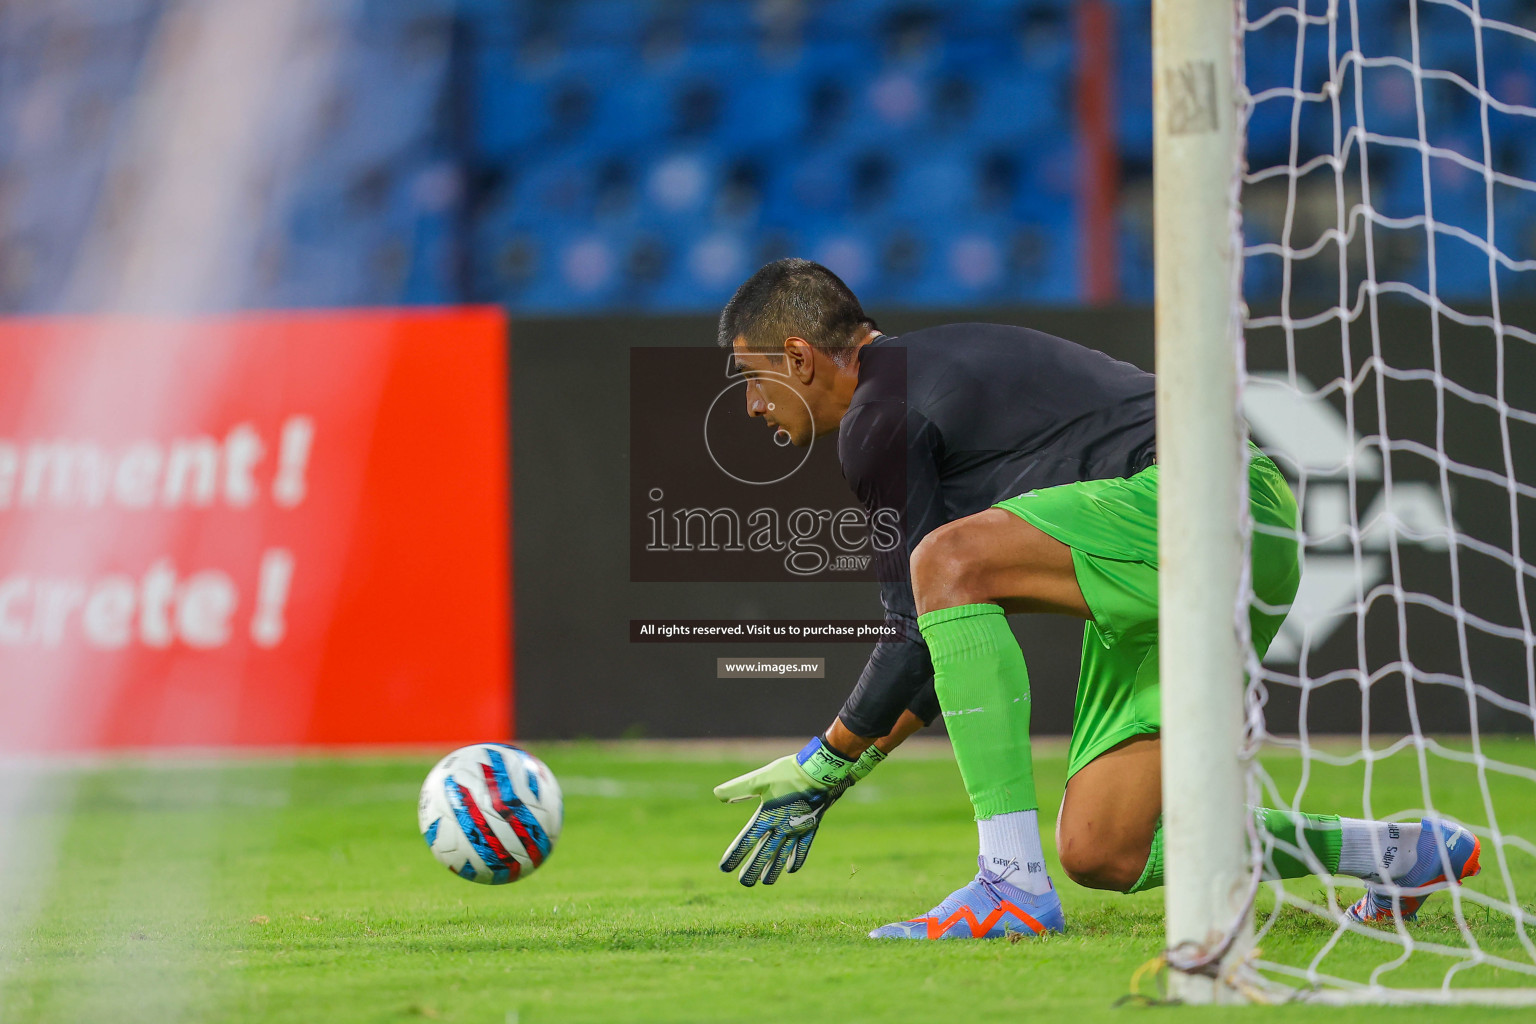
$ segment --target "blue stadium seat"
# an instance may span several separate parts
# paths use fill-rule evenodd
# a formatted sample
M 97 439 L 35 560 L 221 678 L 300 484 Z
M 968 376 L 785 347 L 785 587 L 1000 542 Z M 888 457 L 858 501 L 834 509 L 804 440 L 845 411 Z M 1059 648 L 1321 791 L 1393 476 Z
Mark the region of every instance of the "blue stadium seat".
M 895 8 L 919 6 L 897 0 L 841 0 L 836 2 L 810 4 L 806 26 L 807 35 L 870 40 L 877 36 L 885 16 Z
M 892 209 L 915 219 L 951 217 L 976 211 L 979 206 L 979 174 L 974 151 L 968 147 L 948 147 L 923 154 L 921 158 L 904 161 L 896 172 L 890 204 Z
M 747 40 L 753 37 L 757 28 L 757 13 L 754 9 L 755 5 L 742 3 L 737 0 L 695 0 L 684 11 L 690 38 L 703 44 Z
M 1014 74 L 990 76 L 979 82 L 974 115 L 968 135 L 979 144 L 1001 141 L 1032 141 L 1043 135 L 1056 136 L 1066 131 L 1074 118 L 1071 108 L 1072 91 L 1069 84 L 1050 77 L 1019 72 Z
M 723 83 L 723 100 L 717 137 L 722 145 L 775 146 L 793 144 L 805 133 L 808 123 L 808 81 L 798 69 L 757 66 L 745 74 L 732 77 Z
M 832 145 L 805 149 L 795 154 L 795 158 L 770 165 L 773 169 L 765 191 L 764 216 L 771 221 L 792 224 L 834 216 L 848 208 L 852 197 L 853 162 L 857 154 L 847 146 Z
M 1005 68 L 1019 59 L 1022 46 L 1022 14 L 1030 5 L 1022 5 L 1016 0 L 973 0 L 969 3 L 945 5 L 940 12 L 944 23 L 943 56 L 945 68 L 960 71 L 968 71 L 977 78 L 985 77 L 997 69 Z
M 545 129 L 551 87 L 550 76 L 531 78 L 521 72 L 516 51 L 511 45 L 476 46 L 470 56 L 469 81 L 473 116 L 473 138 L 477 154 L 483 157 L 508 157 L 523 147 L 531 145 Z
M 657 15 L 657 5 L 633 0 L 564 0 L 560 3 L 549 5 L 559 39 L 566 49 L 592 48 L 605 50 L 620 49 L 638 50 L 643 43 L 646 32 Z

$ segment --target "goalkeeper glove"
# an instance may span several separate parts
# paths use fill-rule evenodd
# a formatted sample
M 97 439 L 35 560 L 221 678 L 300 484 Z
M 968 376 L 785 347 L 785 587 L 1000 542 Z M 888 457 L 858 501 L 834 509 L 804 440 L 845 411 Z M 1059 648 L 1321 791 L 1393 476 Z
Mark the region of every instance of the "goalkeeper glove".
M 794 874 L 804 863 L 823 814 L 848 788 L 871 772 L 885 756 L 872 744 L 856 762 L 837 754 L 816 736 L 796 755 L 789 755 L 714 788 L 718 799 L 732 803 L 756 797 L 762 801 L 750 821 L 727 849 L 719 864 L 722 872 L 729 872 L 746 862 L 737 878 L 743 885 L 774 884 L 785 869 Z

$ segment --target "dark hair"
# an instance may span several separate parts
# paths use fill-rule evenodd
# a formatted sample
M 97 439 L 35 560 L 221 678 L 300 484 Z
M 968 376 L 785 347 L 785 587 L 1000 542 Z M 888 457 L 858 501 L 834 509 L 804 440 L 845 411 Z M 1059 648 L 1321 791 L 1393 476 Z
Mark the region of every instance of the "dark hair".
M 765 265 L 740 286 L 724 308 L 719 322 L 718 341 L 722 347 L 731 348 L 736 337 L 744 337 L 748 350 L 781 352 L 784 339 L 798 336 L 842 364 L 850 356 L 862 327 L 876 329 L 875 321 L 866 316 L 856 296 L 841 279 L 821 264 L 798 258 L 787 258 Z

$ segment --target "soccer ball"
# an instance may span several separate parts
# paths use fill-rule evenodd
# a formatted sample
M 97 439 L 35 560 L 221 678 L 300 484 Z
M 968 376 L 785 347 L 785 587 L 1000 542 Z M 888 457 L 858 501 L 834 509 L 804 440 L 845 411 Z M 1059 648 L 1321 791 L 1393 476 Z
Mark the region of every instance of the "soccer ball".
M 418 826 L 433 856 L 457 876 L 484 884 L 503 884 L 515 881 L 538 868 L 549 855 L 560 833 L 563 820 L 563 798 L 557 781 L 545 764 L 527 752 L 505 743 L 482 743 L 460 748 L 447 755 L 430 771 L 421 790 L 418 808 Z

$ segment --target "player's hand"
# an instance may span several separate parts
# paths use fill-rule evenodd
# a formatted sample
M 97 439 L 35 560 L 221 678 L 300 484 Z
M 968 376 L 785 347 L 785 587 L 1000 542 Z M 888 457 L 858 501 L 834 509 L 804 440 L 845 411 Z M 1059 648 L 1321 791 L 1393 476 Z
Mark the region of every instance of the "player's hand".
M 720 869 L 728 873 L 746 862 L 737 878 L 743 885 L 774 884 L 786 869 L 792 874 L 804 864 L 819 824 L 827 809 L 853 784 L 866 775 L 885 757 L 872 745 L 857 762 L 833 753 L 818 736 L 797 754 L 787 756 L 716 787 L 715 795 L 725 803 L 760 798 L 760 806 L 721 858 Z

